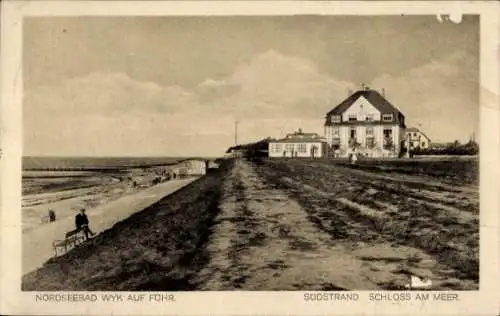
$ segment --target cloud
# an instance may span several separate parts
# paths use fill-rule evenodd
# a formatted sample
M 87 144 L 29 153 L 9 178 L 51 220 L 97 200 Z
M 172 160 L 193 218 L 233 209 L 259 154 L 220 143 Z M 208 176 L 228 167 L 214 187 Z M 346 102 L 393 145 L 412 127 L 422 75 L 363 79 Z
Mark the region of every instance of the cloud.
M 191 104 L 195 102 L 193 94 L 178 86 L 162 87 L 152 82 L 143 82 L 135 80 L 123 73 L 104 73 L 98 72 L 47 86 L 43 86 L 27 92 L 24 98 L 24 108 L 26 113 L 35 115 L 40 114 L 45 115 L 72 116 L 77 115 L 98 114 L 102 116 L 119 116 L 127 113 L 144 112 L 156 112 L 173 113 L 179 110 L 184 104 Z
M 307 59 L 284 55 L 273 50 L 271 50 L 257 56 L 245 64 L 239 66 L 231 76 L 225 80 L 229 83 L 240 86 L 240 92 L 232 96 L 226 101 L 240 109 L 242 117 L 306 117 L 310 118 L 320 116 L 331 104 L 331 100 L 340 95 L 345 96 L 347 88 L 353 84 L 332 78 L 320 72 L 314 64 Z
M 234 142 L 234 121 L 239 120 L 239 142 L 254 141 L 268 136 L 279 137 L 300 127 L 304 130 L 322 133 L 323 115 L 344 99 L 348 88 L 356 88 L 353 84 L 324 74 L 308 59 L 285 55 L 273 49 L 258 55 L 235 68 L 233 73 L 223 78 L 207 78 L 194 87 L 164 86 L 131 78 L 127 74 L 98 72 L 56 84 L 38 87 L 26 93 L 24 101 L 25 148 L 28 154 L 65 154 L 82 155 L 94 153 L 104 155 L 134 154 L 153 155 L 219 155 Z M 465 53 L 453 53 L 444 58 L 414 69 L 401 76 L 382 75 L 371 83 L 374 88 L 385 87 L 389 100 L 404 112 L 409 123 L 427 122 L 429 126 L 427 132 L 432 139 L 452 134 L 461 135 L 472 118 L 477 116 L 477 77 L 475 59 Z
M 196 89 L 198 96 L 199 101 L 203 103 L 207 102 L 216 101 L 222 98 L 236 94 L 239 90 L 239 85 L 229 83 L 224 80 L 216 80 L 208 78 L 198 85 Z
M 370 84 L 375 88 L 386 87 L 386 97 L 405 114 L 408 124 L 416 126 L 420 124 L 432 140 L 440 141 L 467 140 L 474 128 L 478 128 L 479 110 L 479 65 L 474 57 L 464 52 L 453 52 L 443 58 L 413 69 L 400 76 L 381 75 Z

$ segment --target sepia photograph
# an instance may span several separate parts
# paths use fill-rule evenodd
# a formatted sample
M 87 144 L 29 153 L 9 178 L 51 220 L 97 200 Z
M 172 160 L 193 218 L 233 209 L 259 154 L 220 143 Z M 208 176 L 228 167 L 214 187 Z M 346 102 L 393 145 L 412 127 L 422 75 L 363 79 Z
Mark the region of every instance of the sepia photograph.
M 420 15 L 366 16 L 279 15 L 273 16 L 112 16 L 24 17 L 22 33 L 23 122 L 22 193 L 22 291 L 248 291 L 479 290 L 479 158 L 480 154 L 479 93 L 479 15 Z

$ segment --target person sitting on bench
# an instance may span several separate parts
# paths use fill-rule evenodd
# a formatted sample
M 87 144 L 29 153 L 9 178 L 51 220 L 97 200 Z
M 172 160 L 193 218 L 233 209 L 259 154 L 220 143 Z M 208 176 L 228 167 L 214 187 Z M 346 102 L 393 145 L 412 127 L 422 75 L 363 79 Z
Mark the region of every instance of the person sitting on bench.
M 76 215 L 75 220 L 76 229 L 79 231 L 83 231 L 87 240 L 89 239 L 89 233 L 92 237 L 95 234 L 90 230 L 89 225 L 89 221 L 86 214 L 85 215 L 85 210 L 83 207 L 80 211 L 80 213 Z

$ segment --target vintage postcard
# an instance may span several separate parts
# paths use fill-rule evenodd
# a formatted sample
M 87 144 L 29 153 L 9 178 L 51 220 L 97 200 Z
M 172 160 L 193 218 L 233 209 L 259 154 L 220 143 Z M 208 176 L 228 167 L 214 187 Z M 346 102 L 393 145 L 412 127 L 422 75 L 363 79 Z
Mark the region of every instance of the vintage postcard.
M 494 2 L 322 2 L 306 1 L 200 2 L 154 2 L 2 1 L 2 72 L 0 196 L 1 210 L 1 314 L 155 315 L 256 314 L 276 315 L 361 314 L 495 315 L 499 312 L 498 236 L 500 143 L 499 78 L 499 5 Z

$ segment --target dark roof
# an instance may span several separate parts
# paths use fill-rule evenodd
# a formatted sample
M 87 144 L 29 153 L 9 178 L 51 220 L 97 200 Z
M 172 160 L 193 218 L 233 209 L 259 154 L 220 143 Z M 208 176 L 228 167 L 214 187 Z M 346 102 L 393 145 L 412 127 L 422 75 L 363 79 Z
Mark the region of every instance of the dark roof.
M 326 114 L 327 124 L 329 123 L 329 118 L 333 115 L 340 115 L 346 111 L 353 103 L 361 97 L 363 97 L 369 101 L 373 106 L 383 114 L 393 114 L 394 123 L 402 123 L 404 116 L 401 112 L 378 92 L 378 91 L 370 89 L 365 89 L 357 91 L 351 95 L 338 105 Z
M 272 143 L 311 143 L 326 142 L 326 139 L 318 137 L 319 138 L 308 138 L 300 139 L 296 138 L 288 139 L 287 138 L 271 141 L 269 142 Z
M 325 138 L 320 136 L 316 133 L 304 133 L 301 131 L 290 134 L 288 134 L 285 138 L 277 140 L 273 140 L 269 142 L 278 143 L 305 143 L 318 142 L 322 142 L 326 141 Z
M 292 137 L 302 135 L 304 137 L 308 138 L 312 137 L 316 137 L 319 135 L 316 133 L 308 133 L 297 132 L 293 133 L 287 134 L 287 136 L 291 136 Z

